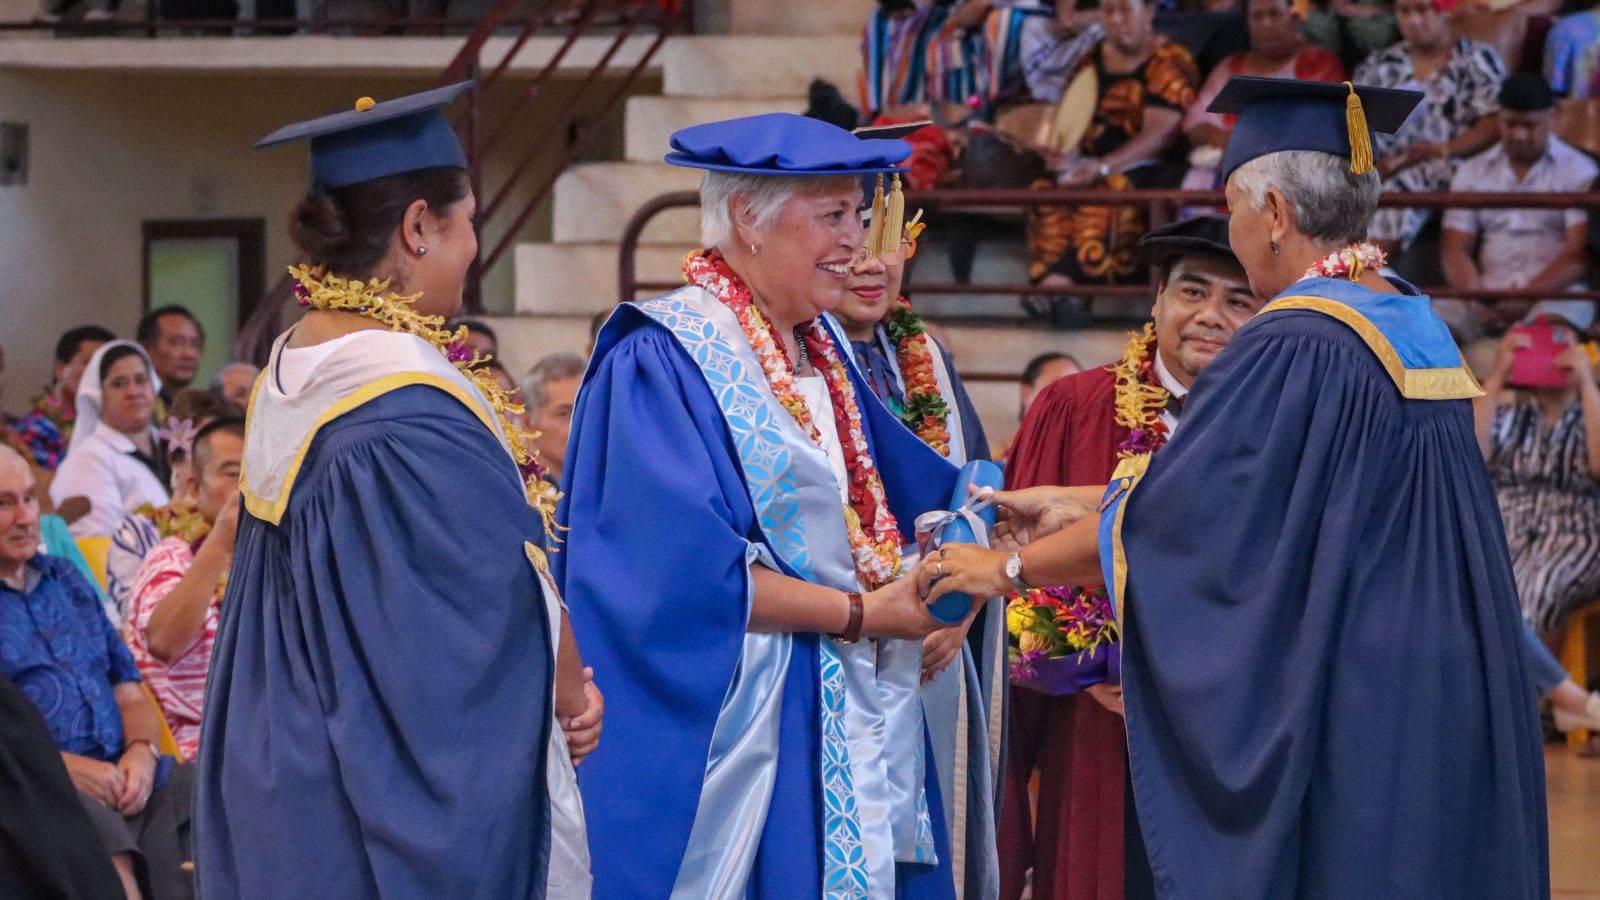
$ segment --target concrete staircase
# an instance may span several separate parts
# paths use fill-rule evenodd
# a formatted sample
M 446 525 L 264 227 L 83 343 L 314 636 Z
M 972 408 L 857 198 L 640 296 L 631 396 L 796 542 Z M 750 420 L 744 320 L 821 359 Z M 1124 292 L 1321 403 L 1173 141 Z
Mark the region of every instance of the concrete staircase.
M 521 373 L 546 352 L 586 348 L 591 319 L 617 304 L 619 240 L 627 222 L 642 203 L 659 194 L 697 188 L 700 172 L 662 164 L 672 131 L 701 122 L 775 111 L 802 112 L 809 81 L 821 75 L 851 94 L 859 63 L 858 36 L 717 35 L 674 38 L 661 49 L 662 95 L 630 97 L 626 104 L 624 160 L 577 165 L 562 175 L 554 187 L 552 241 L 518 244 L 514 253 L 516 315 L 494 319 L 511 371 Z M 1114 360 L 1123 339 L 1120 332 L 1095 331 L 1068 334 L 1014 325 L 947 326 L 941 334 L 964 370 L 1015 373 L 1034 355 L 1050 349 L 1071 353 L 1088 365 Z M 659 215 L 646 227 L 635 260 L 640 281 L 677 281 L 683 255 L 698 245 L 698 213 L 692 209 L 677 209 Z M 970 387 L 996 445 L 1015 428 L 1016 385 L 987 381 Z M 985 244 L 973 280 L 1014 284 L 1025 278 L 1025 252 L 1019 247 Z M 928 297 L 918 303 L 931 318 L 1016 310 L 1016 298 Z M 919 278 L 943 281 L 949 278 L 943 252 L 928 252 L 918 260 Z

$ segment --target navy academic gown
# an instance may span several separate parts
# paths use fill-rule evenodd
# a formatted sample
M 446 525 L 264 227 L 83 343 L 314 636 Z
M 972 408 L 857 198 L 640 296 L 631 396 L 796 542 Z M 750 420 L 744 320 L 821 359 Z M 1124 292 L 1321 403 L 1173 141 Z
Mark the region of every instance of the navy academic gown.
M 1533 686 L 1521 661 L 1518 606 L 1499 511 L 1475 438 L 1469 400 L 1407 398 L 1460 367 L 1459 356 L 1425 297 L 1382 295 L 1344 281 L 1302 280 L 1245 327 L 1198 379 L 1180 428 L 1127 498 L 1121 539 L 1127 561 L 1122 661 L 1133 789 L 1157 894 L 1164 898 L 1473 898 L 1513 900 L 1549 897 L 1543 763 Z
M 542 898 L 549 838 L 546 765 L 553 660 L 547 615 L 523 542 L 538 541 L 543 529 L 497 439 L 462 403 L 431 387 L 410 385 L 373 399 L 325 425 L 313 439 L 279 526 L 242 512 L 230 580 L 223 601 L 202 725 L 195 841 L 200 895 L 217 900 L 240 898 Z

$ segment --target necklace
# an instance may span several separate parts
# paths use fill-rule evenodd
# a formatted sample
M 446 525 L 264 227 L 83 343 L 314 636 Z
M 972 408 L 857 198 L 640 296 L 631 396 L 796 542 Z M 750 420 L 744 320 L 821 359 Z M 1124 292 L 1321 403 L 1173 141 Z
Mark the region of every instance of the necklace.
M 410 308 L 421 295 L 399 296 L 389 291 L 390 281 L 346 279 L 326 273 L 324 268 L 301 265 L 288 269 L 296 282 L 292 289 L 300 305 L 321 310 L 350 312 L 384 325 L 397 332 L 413 335 L 432 345 L 476 387 L 490 405 L 524 481 L 526 499 L 539 513 L 547 536 L 553 543 L 559 540 L 554 516 L 561 493 L 543 477 L 545 473 L 533 442 L 537 436 L 518 426 L 516 418 L 526 412 L 511 392 L 504 390 L 484 363 L 489 360 L 466 343 L 467 328 L 445 329 L 443 316 L 423 316 Z
M 1118 459 L 1154 452 L 1164 445 L 1168 437 L 1168 429 L 1160 417 L 1170 398 L 1170 392 L 1160 385 L 1154 366 L 1155 333 L 1153 323 L 1146 323 L 1142 332 L 1131 336 L 1122 358 L 1112 369 L 1115 379 L 1114 409 L 1116 424 L 1130 430 L 1129 434 L 1117 447 Z
M 873 459 L 862 426 L 862 416 L 844 363 L 819 319 L 795 329 L 803 360 L 814 360 L 828 391 L 849 477 L 848 500 L 843 509 L 854 566 L 861 583 L 870 591 L 894 581 L 900 574 L 901 552 L 898 524 L 889 508 L 881 476 Z M 684 257 L 684 280 L 710 293 L 734 313 L 778 401 L 816 447 L 824 444 L 809 408 L 793 382 L 795 369 L 770 325 L 754 302 L 748 287 L 717 250 L 699 250 Z
M 950 453 L 949 406 L 940 394 L 925 322 L 912 308 L 905 296 L 899 296 L 892 305 L 884 320 L 885 332 L 895 346 L 896 360 L 905 384 L 904 408 L 900 412 L 901 421 L 928 445 L 947 458 Z
M 1364 241 L 1347 246 L 1331 253 L 1305 270 L 1302 277 L 1346 278 L 1353 282 L 1358 281 L 1366 271 L 1378 271 L 1387 264 L 1386 254 L 1374 243 Z
M 804 339 L 801 327 L 797 326 L 793 329 L 792 333 L 797 343 L 797 351 L 798 361 L 796 367 L 796 371 L 803 371 L 810 368 L 811 362 L 809 350 Z

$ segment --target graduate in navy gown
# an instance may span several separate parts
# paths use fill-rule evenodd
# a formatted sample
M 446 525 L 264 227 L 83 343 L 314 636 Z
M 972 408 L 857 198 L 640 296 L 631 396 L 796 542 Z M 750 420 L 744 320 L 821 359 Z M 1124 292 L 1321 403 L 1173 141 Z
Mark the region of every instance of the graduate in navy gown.
M 947 505 L 958 471 L 875 402 L 849 359 L 849 342 L 825 313 L 840 303 L 851 261 L 862 247 L 860 174 L 895 170 L 911 149 L 899 140 L 863 140 L 821 121 L 777 114 L 696 126 L 675 134 L 669 162 L 708 170 L 701 188 L 703 249 L 685 259 L 687 286 L 668 295 L 620 306 L 601 332 L 574 415 L 564 474 L 566 542 L 555 563 L 588 659 L 604 679 L 609 699 L 605 746 L 582 766 L 598 898 L 953 898 L 952 858 L 918 693 L 923 638 L 939 628 L 907 579 L 914 518 Z
M 440 108 L 466 86 L 458 85 L 289 127 L 262 144 L 310 138 L 313 185 L 291 222 L 297 244 L 318 266 L 293 270 L 307 315 L 278 341 L 251 398 L 242 481 L 243 506 L 202 719 L 196 865 L 202 895 L 215 898 L 523 898 L 588 896 L 582 813 L 564 732 L 552 720 L 585 712 L 585 686 L 546 568 L 541 515 L 528 436 L 511 423 L 505 397 L 442 320 L 459 309 L 464 274 L 476 254 L 472 199 L 460 148 Z
M 1127 895 L 1172 898 L 1360 897 L 1531 900 L 1549 896 L 1543 764 L 1533 685 L 1523 664 L 1518 606 L 1495 497 L 1476 447 L 1469 399 L 1480 391 L 1426 297 L 1378 275 L 1382 252 L 1363 240 L 1378 194 L 1365 117 L 1382 132 L 1398 127 L 1420 94 L 1235 76 L 1210 109 L 1240 115 L 1224 160 L 1232 245 L 1258 296 L 1274 298 L 1197 379 L 1179 430 L 1160 454 L 1119 467 L 1104 511 L 1019 551 L 1021 577 L 1037 583 L 1068 583 L 1100 567 L 1120 605 L 1132 794 Z M 972 591 L 994 560 L 952 551 L 950 586 Z M 1027 531 L 1048 488 L 1001 499 Z

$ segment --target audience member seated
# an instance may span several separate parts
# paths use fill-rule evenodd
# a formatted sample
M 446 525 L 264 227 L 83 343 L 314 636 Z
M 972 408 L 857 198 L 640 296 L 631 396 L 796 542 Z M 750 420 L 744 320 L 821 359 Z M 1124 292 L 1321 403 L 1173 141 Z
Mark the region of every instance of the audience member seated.
M 89 499 L 91 510 L 71 524 L 72 532 L 78 539 L 110 536 L 125 514 L 144 504 L 163 505 L 168 501 L 166 463 L 151 419 L 159 384 L 152 372 L 150 359 L 138 344 L 119 340 L 104 344 L 91 358 L 76 397 L 76 423 L 67 453 L 50 487 L 50 496 L 57 505 L 76 495 Z
M 142 505 L 122 518 L 112 535 L 106 558 L 108 593 L 115 611 L 113 620 L 118 623 L 128 622 L 131 613 L 133 587 L 138 572 L 150 551 L 163 540 L 176 537 L 193 542 L 203 536 L 208 527 L 189 502 L 182 500 L 182 489 L 190 474 L 192 446 L 196 435 L 214 420 L 243 418 L 244 410 L 211 391 L 189 389 L 179 393 L 173 403 L 168 426 L 160 432 L 165 438 L 167 463 L 171 474 L 168 488 L 174 501 L 163 505 L 153 503 Z
M 1206 110 L 1232 76 L 1241 74 L 1253 76 L 1339 82 L 1346 80 L 1345 72 L 1337 57 L 1327 50 L 1310 46 L 1304 40 L 1290 0 L 1247 0 L 1247 18 L 1250 46 L 1248 51 L 1225 58 L 1209 75 L 1183 118 L 1183 132 L 1191 147 L 1189 157 L 1190 169 L 1183 182 L 1183 188 L 1195 190 L 1220 190 L 1219 165 L 1236 117 Z
M 1102 6 L 1106 36 L 1082 65 L 1093 66 L 1098 79 L 1098 95 L 1092 121 L 1080 147 L 1052 161 L 1057 177 L 1037 185 L 1102 186 L 1108 190 L 1175 186 L 1182 180 L 1182 164 L 1169 157 L 1186 108 L 1195 101 L 1200 76 L 1187 50 L 1153 32 L 1154 0 L 1108 0 Z M 1134 247 L 1146 228 L 1144 209 L 1134 206 L 1081 205 L 1074 207 L 1037 207 L 1029 217 L 1032 282 L 1040 284 L 1105 284 L 1137 280 L 1142 271 Z M 1067 324 L 1082 317 L 1083 301 L 1032 311 L 1050 314 Z M 1063 310 L 1081 311 L 1061 316 Z
M 1049 384 L 1064 377 L 1082 371 L 1082 366 L 1075 358 L 1064 353 L 1051 351 L 1035 356 L 1024 367 L 1019 388 L 1019 408 L 1017 420 L 1020 425 L 1039 391 Z M 997 459 L 1003 463 L 1008 457 L 1015 438 L 1014 433 L 1000 449 Z
M 219 370 L 213 381 L 212 391 L 241 409 L 246 409 L 255 383 L 261 371 L 259 367 L 247 362 L 232 362 Z
M 204 349 L 204 334 L 198 319 L 183 306 L 169 305 L 151 311 L 142 318 L 137 327 L 136 339 L 145 349 L 152 362 L 157 380 L 159 404 L 155 421 L 164 422 L 167 410 L 177 392 L 190 386 L 196 377 Z
M 176 496 L 186 507 L 194 509 L 207 531 L 195 541 L 176 535 L 165 538 L 150 551 L 134 580 L 129 618 L 129 642 L 140 671 L 154 694 L 172 732 L 182 761 L 193 761 L 197 749 L 204 692 L 217 625 L 220 601 L 230 568 L 239 509 L 239 484 L 244 432 L 242 419 L 222 419 L 204 426 L 194 440 L 191 460 Z
M 1600 391 L 1591 362 L 1577 336 L 1593 323 L 1593 307 L 1587 304 L 1565 316 L 1545 316 L 1543 307 L 1535 307 L 1535 314 L 1558 327 L 1569 343 L 1555 362 L 1569 373 L 1570 383 L 1567 387 L 1518 389 L 1508 383 L 1520 334 L 1512 330 L 1502 340 L 1494 367 L 1483 383 L 1485 396 L 1476 401 L 1478 436 L 1497 490 L 1523 614 L 1549 643 L 1558 647 L 1567 614 L 1600 594 Z
M 1372 134 L 1373 152 L 1385 192 L 1440 192 L 1448 189 L 1458 161 L 1486 149 L 1496 138 L 1497 124 L 1493 115 L 1506 69 L 1495 49 L 1453 35 L 1450 19 L 1441 8 L 1453 4 L 1453 0 L 1399 0 L 1396 6 L 1402 41 L 1370 56 L 1357 69 L 1352 80 L 1357 84 L 1422 91 L 1425 96 L 1395 134 Z M 1368 233 L 1391 253 L 1410 248 L 1433 217 L 1432 210 L 1389 207 L 1378 209 Z
M 467 318 L 460 318 L 451 321 L 447 325 L 452 329 L 463 327 L 467 328 L 466 341 L 467 345 L 485 357 L 493 357 L 498 355 L 498 337 L 492 328 L 480 320 Z
M 1050 17 L 1031 17 L 1023 23 L 1019 36 L 1021 69 L 1031 99 L 1045 103 L 1058 103 L 1071 79 L 1077 72 L 1082 62 L 1105 36 L 1098 9 L 1080 10 L 1070 2 L 1057 2 Z
M 87 813 L 130 898 L 192 898 L 192 883 L 181 867 L 186 859 L 192 784 L 189 767 L 161 757 L 156 746 L 160 733 L 159 714 L 139 683 L 140 677 L 131 654 L 107 618 L 90 581 L 69 562 L 38 553 L 38 507 L 33 476 L 24 459 L 9 447 L 0 446 L 0 676 L 14 682 L 42 714 Z
M 1452 207 L 1444 213 L 1441 247 L 1443 269 L 1450 285 L 1465 288 L 1538 288 L 1556 291 L 1582 288 L 1587 265 L 1584 249 L 1588 230 L 1587 214 L 1582 208 L 1473 209 Z M 1554 97 L 1542 76 L 1529 72 L 1511 74 L 1499 95 L 1501 140 L 1487 151 L 1464 162 L 1452 180 L 1451 191 L 1522 192 L 1564 192 L 1585 190 L 1598 174 L 1592 159 L 1552 135 Z M 1534 302 L 1500 300 L 1492 305 L 1458 300 L 1435 300 L 1435 308 L 1462 342 L 1500 334 L 1525 315 Z M 1565 301 L 1560 306 L 1576 316 L 1593 306 L 1587 301 Z
M 1347 69 L 1371 54 L 1392 44 L 1398 36 L 1394 5 L 1390 0 L 1326 0 L 1308 5 L 1304 26 L 1308 40 L 1313 44 L 1336 54 Z
M 547 469 L 546 478 L 554 483 L 560 482 L 577 395 L 586 366 L 586 360 L 577 354 L 569 352 L 558 352 L 544 357 L 535 364 L 524 379 L 521 392 L 527 411 L 528 426 L 537 436 L 535 441 L 540 457 Z
M 116 338 L 111 332 L 99 326 L 89 325 L 70 329 L 58 339 L 55 349 L 51 383 L 34 398 L 30 412 L 13 423 L 14 433 L 28 446 L 30 454 L 36 464 L 47 471 L 55 472 L 70 440 L 76 415 L 76 393 L 89 359 L 103 344 Z
M 1546 36 L 1544 67 L 1550 86 L 1560 95 L 1577 99 L 1600 99 L 1600 7 L 1593 7 L 1588 10 L 1562 17 Z

